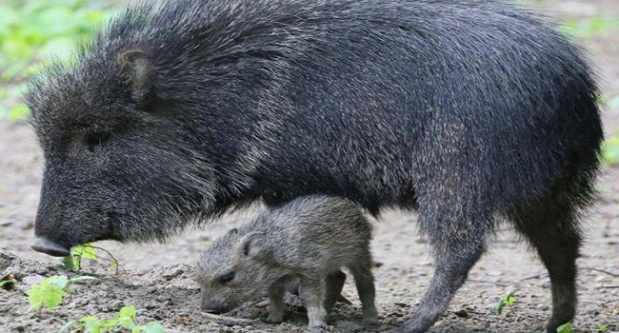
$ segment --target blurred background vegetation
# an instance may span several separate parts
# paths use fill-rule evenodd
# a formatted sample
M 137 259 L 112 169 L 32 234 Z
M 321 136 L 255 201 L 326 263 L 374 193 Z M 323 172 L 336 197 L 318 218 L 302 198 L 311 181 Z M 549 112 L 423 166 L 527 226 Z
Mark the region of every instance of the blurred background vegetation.
M 7 118 L 11 120 L 19 120 L 25 118 L 28 112 L 26 106 L 19 100 L 25 88 L 25 77 L 39 69 L 42 63 L 53 58 L 65 60 L 69 59 L 80 40 L 90 35 L 96 26 L 112 16 L 117 8 L 111 0 L 0 0 L 0 118 Z
M 93 31 L 95 27 L 110 18 L 122 7 L 118 4 L 128 1 L 118 0 L 0 0 L 0 121 L 22 121 L 28 116 L 28 110 L 21 100 L 21 96 L 25 88 L 25 78 L 30 74 L 40 69 L 46 61 L 53 57 L 65 60 L 69 59 L 81 39 L 87 38 Z M 592 53 L 596 52 L 596 43 L 586 43 L 604 35 L 619 34 L 619 15 L 599 13 L 594 15 L 585 15 L 562 20 L 560 26 L 562 31 L 582 44 Z M 604 155 L 608 164 L 619 164 L 619 138 L 612 137 L 605 144 Z M 601 102 L 605 110 L 615 110 L 619 112 L 619 93 L 602 96 Z M 544 3 L 544 0 L 517 0 L 518 4 L 537 5 Z

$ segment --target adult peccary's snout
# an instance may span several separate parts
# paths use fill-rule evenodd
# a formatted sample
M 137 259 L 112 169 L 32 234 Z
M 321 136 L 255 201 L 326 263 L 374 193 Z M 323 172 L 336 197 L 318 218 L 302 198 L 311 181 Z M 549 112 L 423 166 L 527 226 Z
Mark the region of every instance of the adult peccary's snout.
M 33 243 L 32 248 L 39 252 L 45 253 L 52 256 L 64 257 L 70 255 L 70 248 L 56 242 L 45 237 L 37 237 L 36 241 Z
M 501 1 L 452 0 L 254 0 L 181 0 L 154 4 L 150 1 L 122 14 L 80 51 L 78 59 L 69 66 L 54 64 L 35 80 L 27 97 L 33 124 L 45 156 L 45 174 L 35 233 L 49 241 L 35 249 L 59 255 L 71 246 L 99 239 L 143 241 L 161 239 L 192 222 L 260 199 L 273 207 L 305 195 L 320 194 L 349 198 L 377 216 L 383 206 L 418 210 L 420 228 L 428 237 L 436 259 L 437 271 L 416 312 L 399 332 L 424 332 L 439 318 L 479 257 L 485 252 L 486 240 L 501 219 L 509 220 L 539 253 L 552 281 L 553 309 L 548 332 L 573 319 L 576 307 L 575 261 L 580 245 L 579 213 L 592 199 L 593 183 L 598 168 L 602 129 L 597 103 L 598 91 L 590 69 L 575 46 L 538 18 Z

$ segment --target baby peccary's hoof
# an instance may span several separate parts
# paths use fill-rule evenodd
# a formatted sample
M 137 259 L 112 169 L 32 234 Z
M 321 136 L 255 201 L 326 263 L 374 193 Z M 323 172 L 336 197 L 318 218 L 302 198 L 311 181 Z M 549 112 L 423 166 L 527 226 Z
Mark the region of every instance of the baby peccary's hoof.
M 373 316 L 364 316 L 364 318 L 362 320 L 362 324 L 365 326 L 376 326 L 380 324 L 380 322 L 376 314 Z
M 276 324 L 283 322 L 284 316 L 284 314 L 283 313 L 279 314 L 273 313 L 269 313 L 269 314 L 263 317 L 262 319 L 265 323 Z

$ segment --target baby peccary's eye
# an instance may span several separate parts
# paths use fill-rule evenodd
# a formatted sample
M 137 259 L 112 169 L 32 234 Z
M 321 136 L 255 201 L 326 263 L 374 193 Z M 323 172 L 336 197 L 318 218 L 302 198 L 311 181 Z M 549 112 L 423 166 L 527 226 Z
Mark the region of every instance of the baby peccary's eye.
M 225 284 L 231 281 L 235 278 L 235 272 L 230 272 L 224 275 L 223 275 L 218 279 L 221 284 Z

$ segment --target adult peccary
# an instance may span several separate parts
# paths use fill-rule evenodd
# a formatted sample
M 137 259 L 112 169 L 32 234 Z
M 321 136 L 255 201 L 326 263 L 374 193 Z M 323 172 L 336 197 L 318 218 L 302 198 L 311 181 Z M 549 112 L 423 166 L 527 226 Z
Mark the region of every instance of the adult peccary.
M 198 219 L 263 198 L 269 206 L 316 193 L 350 198 L 375 214 L 384 206 L 418 210 L 420 230 L 429 238 L 436 260 L 436 273 L 417 311 L 398 332 L 424 332 L 437 320 L 486 248 L 486 240 L 501 219 L 508 219 L 537 250 L 549 271 L 552 284 L 553 310 L 547 332 L 574 318 L 576 304 L 575 263 L 581 238 L 578 220 L 580 209 L 591 201 L 593 180 L 598 169 L 602 128 L 596 100 L 598 92 L 590 70 L 577 48 L 539 19 L 511 5 L 495 1 L 453 0 L 179 0 L 157 5 L 144 4 L 121 15 L 86 46 L 71 66 L 54 65 L 34 84 L 27 99 L 32 112 L 32 120 L 44 152 L 45 168 L 41 200 L 36 222 L 36 250 L 54 255 L 67 255 L 72 245 L 103 239 L 138 241 L 161 239 Z
M 372 227 L 357 205 L 346 199 L 322 196 L 308 196 L 295 199 L 277 208 L 266 210 L 249 223 L 228 233 L 214 242 L 209 249 L 202 254 L 198 263 L 197 279 L 201 287 L 201 310 L 211 313 L 227 312 L 250 300 L 268 294 L 271 305 L 267 321 L 277 323 L 283 320 L 285 308 L 284 294 L 290 284 L 299 280 L 301 295 L 307 307 L 309 327 L 326 326 L 326 316 L 332 309 L 344 283 L 339 269 L 346 266 L 354 277 L 358 292 L 363 308 L 363 320 L 367 323 L 377 323 L 377 311 L 374 303 L 375 295 L 370 247 Z

